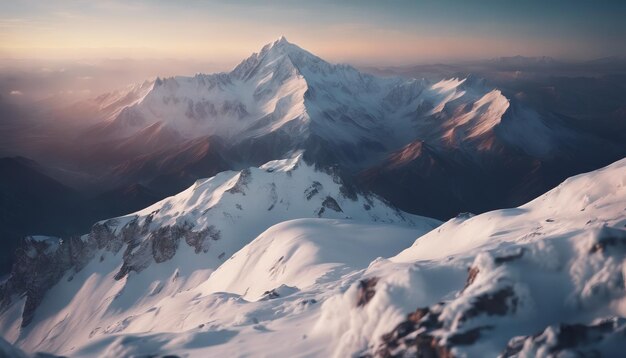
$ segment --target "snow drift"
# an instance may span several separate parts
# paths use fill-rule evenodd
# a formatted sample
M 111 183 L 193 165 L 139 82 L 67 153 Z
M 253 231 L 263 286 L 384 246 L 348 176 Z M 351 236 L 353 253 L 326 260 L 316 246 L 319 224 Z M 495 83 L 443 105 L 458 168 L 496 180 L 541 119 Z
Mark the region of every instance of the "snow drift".
M 20 318 L 32 291 L 4 302 L 0 323 L 3 337 L 28 352 L 43 351 L 72 356 L 126 356 L 152 354 L 206 355 L 339 356 L 362 355 L 383 356 L 406 355 L 475 356 L 545 356 L 570 353 L 615 355 L 624 348 L 626 215 L 626 159 L 594 172 L 574 177 L 537 199 L 518 208 L 495 211 L 479 215 L 464 214 L 423 235 L 438 224 L 430 220 L 406 215 L 365 194 L 344 195 L 332 176 L 316 171 L 297 158 L 268 164 L 248 172 L 228 172 L 198 183 L 187 191 L 137 213 L 109 222 L 111 235 L 119 235 L 130 222 L 137 219 L 140 229 L 151 214 L 150 224 L 141 238 L 124 241 L 117 251 L 101 247 L 84 266 L 68 268 L 56 284 L 43 293 L 28 325 Z M 213 234 L 220 232 L 218 241 L 209 236 L 209 245 L 178 242 L 171 257 L 161 260 L 148 254 L 141 269 L 135 266 L 120 276 L 120 272 L 147 240 L 154 247 L 170 248 L 152 234 L 160 228 L 188 223 L 191 217 L 200 232 L 214 224 Z M 50 256 L 68 244 L 41 237 L 31 239 L 35 251 L 25 254 Z M 286 220 L 299 215 L 309 219 Z M 200 205 L 210 211 L 193 210 Z

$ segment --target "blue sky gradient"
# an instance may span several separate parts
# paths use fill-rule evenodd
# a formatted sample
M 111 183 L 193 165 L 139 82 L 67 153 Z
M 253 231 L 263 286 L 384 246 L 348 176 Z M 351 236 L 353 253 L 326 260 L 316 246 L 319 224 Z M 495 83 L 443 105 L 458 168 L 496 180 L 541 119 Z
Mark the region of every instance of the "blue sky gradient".
M 626 55 L 626 1 L 583 1 L 579 0 L 527 1 L 492 0 L 474 1 L 444 0 L 399 0 L 289 1 L 285 0 L 259 1 L 240 0 L 224 2 L 220 1 L 110 0 L 94 1 L 76 0 L 41 1 L 33 0 L 3 1 L 0 5 L 0 57 L 160 57 L 206 59 L 229 61 L 242 57 L 281 35 L 321 56 L 340 61 L 398 63 L 456 60 L 515 55 L 539 56 L 544 55 L 567 59 L 586 59 Z

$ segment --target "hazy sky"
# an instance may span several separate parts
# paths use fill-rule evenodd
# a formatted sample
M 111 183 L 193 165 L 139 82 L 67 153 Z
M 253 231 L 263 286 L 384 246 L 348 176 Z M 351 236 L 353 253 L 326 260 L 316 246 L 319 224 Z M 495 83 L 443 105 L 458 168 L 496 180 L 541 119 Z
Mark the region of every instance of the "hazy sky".
M 493 0 L 472 1 L 434 0 L 254 1 L 76 0 L 10 0 L 0 2 L 0 58 L 60 59 L 65 58 L 161 58 L 190 59 L 223 63 L 236 62 L 283 34 L 291 41 L 329 60 L 359 63 L 402 63 L 455 60 L 514 55 L 546 55 L 562 58 L 588 59 L 615 55 L 626 56 L 626 1 L 568 0 L 523 1 Z

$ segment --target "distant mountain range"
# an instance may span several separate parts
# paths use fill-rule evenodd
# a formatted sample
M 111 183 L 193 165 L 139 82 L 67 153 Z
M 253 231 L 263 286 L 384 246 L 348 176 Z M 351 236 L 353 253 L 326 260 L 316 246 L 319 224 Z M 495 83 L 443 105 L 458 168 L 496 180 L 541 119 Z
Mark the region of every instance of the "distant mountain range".
M 380 193 L 404 210 L 440 218 L 451 217 L 462 211 L 478 212 L 522 203 L 544 192 L 568 176 L 607 164 L 626 155 L 626 147 L 622 141 L 595 133 L 557 114 L 529 105 L 474 76 L 436 81 L 372 76 L 347 65 L 333 65 L 281 38 L 245 60 L 229 73 L 160 79 L 97 98 L 104 119 L 81 136 L 88 162 L 113 168 L 103 181 L 128 186 L 138 182 L 158 192 L 172 194 L 181 190 L 198 178 L 214 174 L 225 169 L 261 164 L 299 150 L 304 151 L 304 159 L 321 166 L 335 165 L 351 181 Z M 554 59 L 513 57 L 492 60 L 502 64 L 552 64 Z
M 608 77 L 540 79 L 516 73 L 516 80 L 504 79 L 499 65 L 540 67 L 554 64 L 554 59 L 515 57 L 486 60 L 493 72 L 476 69 L 477 74 L 443 71 L 458 77 L 419 80 L 405 76 L 375 76 L 346 65 L 331 64 L 280 37 L 240 63 L 231 72 L 187 77 L 158 78 L 139 83 L 54 112 L 63 127 L 44 134 L 45 125 L 32 124 L 19 130 L 17 121 L 4 129 L 12 146 L 24 145 L 43 164 L 40 172 L 67 187 L 73 194 L 64 196 L 85 220 L 69 222 L 68 215 L 40 226 L 47 234 L 79 233 L 95 220 L 127 213 L 187 188 L 198 179 L 209 177 L 225 170 L 239 170 L 302 152 L 303 160 L 319 167 L 332 167 L 345 182 L 362 190 L 375 192 L 406 212 L 442 219 L 453 217 L 462 212 L 479 212 L 518 205 L 540 195 L 571 175 L 597 168 L 626 156 L 626 111 L 621 100 L 623 83 Z M 16 231 L 16 236 L 41 233 L 35 224 L 27 231 Z M 41 221 L 28 216 L 28 209 L 16 222 Z M 57 232 L 55 224 L 68 230 Z M 596 97 L 583 91 L 591 88 Z

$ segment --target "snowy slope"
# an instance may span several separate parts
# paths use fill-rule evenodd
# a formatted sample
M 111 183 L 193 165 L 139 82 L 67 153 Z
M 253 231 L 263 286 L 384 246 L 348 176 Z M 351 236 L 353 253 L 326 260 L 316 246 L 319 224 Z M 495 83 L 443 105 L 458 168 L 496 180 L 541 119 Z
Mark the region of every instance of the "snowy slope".
M 368 263 L 379 255 L 397 252 L 423 232 L 419 229 L 383 224 L 365 223 L 353 220 L 301 219 L 280 224 L 269 229 L 229 260 L 231 272 L 219 269 L 203 283 L 179 286 L 168 276 L 159 292 L 141 299 L 120 311 L 125 294 L 118 298 L 122 303 L 112 302 L 104 314 L 93 321 L 72 326 L 63 321 L 56 326 L 63 329 L 62 335 L 50 341 L 48 336 L 38 348 L 75 356 L 127 356 L 131 354 L 189 354 L 200 357 L 218 355 L 235 356 L 279 353 L 286 354 L 284 345 L 276 345 L 281 341 L 304 342 L 291 347 L 295 352 L 321 354 L 328 349 L 322 344 L 304 340 L 319 313 L 319 304 L 353 279 L 354 273 L 366 267 Z M 220 291 L 217 286 L 233 275 L 245 277 L 241 287 L 229 287 L 236 291 L 249 291 L 244 297 L 230 291 Z M 267 249 L 262 263 L 252 258 L 239 267 L 233 267 L 255 249 Z M 92 296 L 91 290 L 96 289 L 96 298 L 103 290 L 103 282 L 77 294 L 77 301 L 84 295 Z M 87 267 L 85 274 L 93 278 L 102 263 L 94 263 L 94 267 Z M 89 314 L 75 302 L 71 302 L 72 312 L 79 308 L 81 316 Z M 28 340 L 36 340 L 42 332 L 33 331 Z M 65 312 L 57 320 L 73 318 Z M 184 279 L 185 275 L 182 270 L 176 281 Z M 352 257 L 352 253 L 364 254 L 357 259 Z M 263 263 L 277 264 L 275 270 Z M 59 287 L 55 294 L 68 288 Z M 246 344 L 235 344 L 243 340 Z
M 311 218 L 281 222 L 242 241 L 219 220 L 225 233 L 218 241 L 211 241 L 206 254 L 195 254 L 193 246 L 180 244 L 172 258 L 117 279 L 125 253 L 102 250 L 77 273 L 69 269 L 44 298 L 29 325 L 19 328 L 23 299 L 17 299 L 0 315 L 1 336 L 28 352 L 41 350 L 78 357 L 100 356 L 107 357 L 174 354 L 194 357 L 219 356 L 330 356 L 416 354 L 466 356 L 536 356 L 599 352 L 608 357 L 624 350 L 625 315 L 626 159 L 600 170 L 574 177 L 537 199 L 519 208 L 500 210 L 475 216 L 463 215 L 422 236 L 432 222 L 407 216 L 402 220 L 379 203 L 376 217 L 347 203 L 365 203 L 360 195 L 355 201 L 336 200 L 344 212 L 360 219 L 343 219 L 345 214 L 329 210 L 330 219 L 316 218 L 316 209 L 324 205 L 318 200 L 310 207 L 305 197 L 297 203 Z M 227 173 L 200 183 L 213 189 L 184 192 L 161 203 L 152 220 L 163 228 L 176 223 L 176 217 L 194 216 L 200 226 L 204 223 L 190 208 L 197 203 L 224 210 L 244 198 L 263 198 L 251 190 L 268 175 L 288 191 L 290 178 L 314 177 L 322 184 L 326 193 L 342 198 L 330 179 L 296 159 L 270 163 L 263 168 L 249 171 L 252 179 L 239 186 L 241 173 Z M 215 265 L 212 256 L 222 249 L 221 241 L 239 242 L 229 259 Z M 253 223 L 240 219 L 241 232 L 252 232 Z M 262 204 L 253 216 L 271 215 L 266 207 Z M 141 219 L 155 211 L 154 206 L 136 214 Z M 117 229 L 134 216 L 117 219 Z M 221 192 L 227 181 L 235 193 Z M 40 243 L 49 240 L 41 237 L 32 240 Z
M 221 265 L 205 284 L 201 286 L 202 292 L 228 292 L 238 294 L 247 299 L 257 299 L 270 289 L 284 285 L 301 289 L 307 289 L 317 284 L 335 281 L 345 274 L 354 270 L 367 267 L 372 260 L 378 257 L 386 257 L 396 254 L 405 247 L 407 240 L 413 239 L 417 229 L 408 227 L 361 223 L 357 225 L 349 221 L 334 221 L 315 219 L 299 219 L 278 224 L 267 230 Z
M 412 79 L 378 77 L 363 73 L 348 65 L 331 64 L 280 37 L 243 61 L 230 72 L 188 77 L 180 76 L 147 82 L 152 87 L 146 92 L 146 83 L 129 89 L 127 97 L 117 93 L 102 96 L 108 106 L 117 108 L 109 120 L 98 126 L 98 139 L 131 137 L 158 123 L 179 134 L 182 140 L 206 136 L 217 136 L 234 146 L 278 134 L 285 136 L 282 152 L 297 149 L 313 150 L 321 143 L 334 146 L 338 159 L 356 166 L 371 163 L 370 155 L 383 156 L 417 139 L 445 148 L 461 146 L 471 152 L 489 150 L 499 138 L 510 145 L 536 156 L 549 157 L 568 133 L 546 126 L 542 117 L 529 109 L 511 111 L 509 100 L 499 91 L 474 78 L 460 79 L 456 78 L 434 82 Z
M 354 300 L 360 291 L 357 285 L 324 303 L 322 317 L 316 327 L 334 341 L 338 357 L 356 351 L 386 355 L 400 352 L 462 356 L 495 356 L 499 355 L 542 356 L 566 351 L 589 354 L 595 349 L 611 357 L 626 348 L 623 336 L 626 322 L 622 318 L 626 313 L 625 278 L 626 210 L 626 158 L 598 171 L 571 178 L 546 194 L 519 208 L 499 210 L 475 216 L 465 215 L 452 220 L 420 238 L 409 248 L 389 259 L 373 263 L 363 275 L 369 279 L 376 277 L 375 295 L 364 309 L 354 306 Z M 544 340 L 532 336 L 544 332 Z
M 245 298 L 257 300 L 260 293 L 277 288 L 285 282 L 295 287 L 308 287 L 326 273 L 347 271 L 365 267 L 375 256 L 396 254 L 417 236 L 437 226 L 439 222 L 401 212 L 372 195 L 359 193 L 342 184 L 336 175 L 315 170 L 297 155 L 292 158 L 268 163 L 260 168 L 251 168 L 238 172 L 224 172 L 212 178 L 198 181 L 187 190 L 136 213 L 98 223 L 92 229 L 90 234 L 66 240 L 36 236 L 28 241 L 29 248 L 19 257 L 13 273 L 1 290 L 2 315 L 0 326 L 2 336 L 29 351 L 40 350 L 71 353 L 72 347 L 85 344 L 90 338 L 130 331 L 145 333 L 159 326 L 168 331 L 182 327 L 178 321 L 167 321 L 174 326 L 161 326 L 158 306 L 178 317 L 180 306 L 190 305 L 195 298 L 225 289 L 238 292 L 244 283 L 229 281 L 216 271 L 217 279 L 211 280 L 212 274 L 232 256 L 246 257 L 235 253 L 272 225 L 296 218 L 329 218 L 346 220 L 344 224 L 324 221 L 298 224 L 302 229 L 287 230 L 289 223 L 281 227 L 289 232 L 302 231 L 311 238 L 276 247 L 288 263 L 290 252 L 301 251 L 297 259 L 305 256 L 320 267 L 309 272 L 305 261 L 300 263 L 303 276 L 296 270 L 274 279 L 261 276 L 256 280 L 243 269 L 238 273 L 247 277 L 252 288 Z M 339 247 L 364 256 L 347 260 L 330 253 Z M 171 297 L 200 286 L 204 287 L 182 301 L 170 301 Z M 321 241 L 314 236 L 330 234 L 326 226 L 347 232 Z M 156 320 L 149 322 L 134 318 L 146 312 Z M 266 245 L 272 231 L 259 239 L 261 246 Z M 377 236 L 362 240 L 359 234 Z M 85 324 L 86 316 L 91 323 Z

